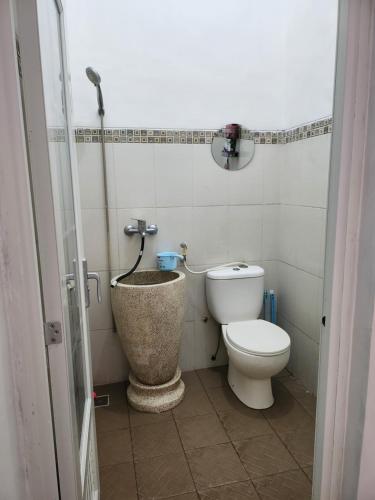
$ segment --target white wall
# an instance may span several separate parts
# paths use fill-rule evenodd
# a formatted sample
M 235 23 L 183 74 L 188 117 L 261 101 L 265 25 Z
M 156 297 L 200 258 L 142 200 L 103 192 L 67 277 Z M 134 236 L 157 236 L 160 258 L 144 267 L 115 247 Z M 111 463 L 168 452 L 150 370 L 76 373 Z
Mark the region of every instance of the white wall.
M 132 267 L 138 254 L 139 238 L 124 236 L 123 227 L 132 222 L 131 217 L 146 218 L 148 223 L 157 223 L 160 231 L 156 236 L 148 237 L 141 268 L 156 267 L 156 252 L 166 250 L 179 251 L 180 241 L 186 241 L 189 246 L 188 262 L 197 270 L 227 261 L 242 260 L 262 265 L 266 268 L 267 285 L 276 288 L 275 278 L 277 250 L 275 236 L 279 194 L 278 174 L 283 152 L 284 145 L 258 145 L 252 162 L 242 171 L 228 172 L 218 167 L 211 157 L 210 145 L 156 144 L 106 144 L 109 176 L 112 262 L 113 274 Z M 105 215 L 104 211 L 99 144 L 77 144 L 81 184 L 82 211 L 87 259 L 91 270 L 100 272 L 103 282 L 104 301 L 101 305 L 96 304 L 93 289 L 90 316 L 94 378 L 95 383 L 106 383 L 124 379 L 126 366 L 117 336 L 114 332 L 110 305 L 106 253 Z M 186 312 L 181 353 L 181 366 L 183 370 L 206 367 L 215 364 L 209 359 L 217 346 L 218 326 L 209 316 L 206 304 L 203 276 L 187 276 Z M 223 345 L 216 364 L 222 364 L 227 360 Z
M 286 18 L 286 47 L 285 68 L 286 72 L 285 81 L 285 127 L 288 128 L 318 118 L 332 115 L 335 62 L 336 50 L 336 29 L 338 13 L 338 0 L 290 0 L 282 3 L 287 11 Z
M 68 44 L 73 92 L 74 124 L 78 126 L 94 126 L 98 123 L 96 93 L 85 75 L 85 67 L 91 65 L 99 71 L 102 77 L 107 127 L 198 128 L 218 128 L 226 123 L 238 122 L 250 128 L 261 129 L 280 129 L 331 115 L 337 8 L 337 0 L 283 0 L 220 2 L 214 0 L 179 2 L 173 0 L 136 2 L 128 0 L 66 0 Z
M 285 162 L 281 170 L 280 181 L 280 201 L 278 249 L 279 267 L 278 283 L 279 301 L 279 322 L 291 336 L 292 342 L 291 357 L 289 367 L 294 374 L 300 378 L 308 389 L 316 392 L 319 350 L 322 302 L 324 254 L 325 250 L 325 231 L 331 134 L 326 134 L 285 145 Z

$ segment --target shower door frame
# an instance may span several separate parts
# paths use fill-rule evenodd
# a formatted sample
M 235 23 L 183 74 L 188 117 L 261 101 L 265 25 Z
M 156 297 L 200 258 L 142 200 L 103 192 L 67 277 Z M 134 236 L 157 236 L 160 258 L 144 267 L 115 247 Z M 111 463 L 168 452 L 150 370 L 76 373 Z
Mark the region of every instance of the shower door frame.
M 60 0 L 15 0 L 17 4 L 18 24 L 18 37 L 21 54 L 21 69 L 25 83 L 24 88 L 24 106 L 28 136 L 29 166 L 31 175 L 38 246 L 40 257 L 40 277 L 42 284 L 42 298 L 45 317 L 45 321 L 59 321 L 62 326 L 62 344 L 53 344 L 46 346 L 47 354 L 56 456 L 56 465 L 61 500 L 90 499 L 99 498 L 100 490 L 99 486 L 95 423 L 92 396 L 92 377 L 90 344 L 85 297 L 86 280 L 83 268 L 84 253 L 79 193 L 79 180 L 75 152 L 74 133 L 71 121 L 71 106 L 69 77 L 64 28 L 63 6 Z M 69 153 L 72 182 L 72 194 L 74 211 L 77 252 L 77 271 L 80 290 L 80 312 L 82 339 L 84 358 L 82 365 L 85 382 L 85 398 L 81 436 L 77 435 L 74 423 L 75 403 L 72 391 L 72 368 L 69 332 L 64 331 L 64 310 L 63 299 L 60 294 L 61 284 L 59 250 L 60 241 L 54 200 L 53 179 L 51 175 L 43 79 L 42 50 L 39 30 L 53 29 L 53 26 L 40 26 L 41 18 L 39 12 L 45 8 L 44 4 L 52 5 L 56 10 L 60 42 L 62 92 L 65 97 L 66 142 Z

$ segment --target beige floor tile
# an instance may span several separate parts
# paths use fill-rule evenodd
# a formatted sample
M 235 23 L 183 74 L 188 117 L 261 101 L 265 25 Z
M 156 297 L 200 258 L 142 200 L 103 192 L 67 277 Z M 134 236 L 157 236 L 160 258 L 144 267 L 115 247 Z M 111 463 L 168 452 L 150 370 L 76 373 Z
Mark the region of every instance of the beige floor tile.
M 153 413 L 141 412 L 137 411 L 130 407 L 129 408 L 129 414 L 130 426 L 133 427 L 141 426 L 151 424 L 159 423 L 167 421 L 173 421 L 172 411 L 168 411 L 160 413 Z
M 168 497 L 168 500 L 199 500 L 198 495 L 194 492 L 190 492 L 192 493 L 188 493 L 181 495 L 170 497 Z
M 259 498 L 256 492 L 254 487 L 249 480 L 248 482 L 241 482 L 209 489 L 199 491 L 200 499 L 203 500 L 258 500 Z
M 240 411 L 247 408 L 236 396 L 230 388 L 229 386 L 224 386 L 222 387 L 213 388 L 207 390 L 210 399 L 217 412 L 221 415 L 224 415 L 233 411 Z
M 211 404 L 203 388 L 192 388 L 191 390 L 187 390 L 184 397 L 183 401 L 176 407 L 172 410 L 174 415 L 178 419 L 207 414 L 214 413 L 214 409 Z
M 133 461 L 130 433 L 128 429 L 119 430 L 98 434 L 98 448 L 99 464 L 100 466 L 115 465 L 121 463 Z
M 183 452 L 179 436 L 174 421 L 167 421 L 159 423 L 136 427 L 132 429 L 132 438 L 135 461 L 158 456 Z
M 267 419 L 272 427 L 278 432 L 282 432 L 296 430 L 313 424 L 314 422 L 312 418 L 286 389 L 278 387 L 275 391 L 275 404 L 270 408 L 263 410 L 263 414 Z
M 203 385 L 207 389 L 209 389 L 223 386 L 227 384 L 227 376 L 228 366 L 227 365 L 223 366 L 215 367 L 210 368 L 197 370 L 197 373 Z
M 281 379 L 292 376 L 291 375 L 291 374 L 287 369 L 283 369 L 280 373 L 273 377 L 275 379 Z
M 239 455 L 241 460 L 251 479 L 253 479 L 289 470 L 298 469 L 298 466 L 290 454 L 275 434 L 257 437 L 243 441 L 237 441 L 233 443 Z
M 195 371 L 189 371 L 187 372 L 183 372 L 181 377 L 185 385 L 186 390 L 188 390 L 198 388 L 202 389 L 202 385 L 200 379 Z
M 294 377 L 291 376 L 286 378 L 281 379 L 281 382 L 292 395 L 297 399 L 298 399 L 307 395 L 311 394 L 304 386 L 299 380 Z
M 112 466 L 109 466 L 100 468 L 100 478 L 101 500 L 124 500 L 125 498 L 128 500 L 137 500 L 137 489 L 135 477 L 134 467 L 133 463 L 125 463 Z
M 254 481 L 255 487 L 259 495 L 262 500 L 311 500 L 311 484 L 302 471 L 298 470 L 296 471 L 291 471 L 260 479 Z
M 195 491 L 195 487 L 184 455 L 181 453 L 162 456 L 144 460 L 136 463 L 135 465 L 139 496 L 141 500 L 157 499 L 171 497 Z
M 123 404 L 118 404 L 114 405 L 111 405 L 107 407 L 99 407 L 95 409 L 95 417 L 96 427 L 97 433 L 107 432 L 108 431 L 120 429 L 124 429 L 129 427 L 129 419 L 127 405 Z
M 314 426 L 307 426 L 307 427 L 288 432 L 280 432 L 279 436 L 297 462 L 302 467 L 312 465 L 314 457 Z
M 261 411 L 248 408 L 242 408 L 239 410 L 234 410 L 229 413 L 221 415 L 221 419 L 225 429 L 231 440 L 242 440 L 261 435 L 274 433 Z
M 193 477 L 198 490 L 204 489 L 247 480 L 248 476 L 231 444 L 227 443 L 209 447 L 192 450 L 187 452 L 187 456 Z
M 207 414 L 209 415 L 198 416 L 177 420 L 176 422 L 181 439 L 185 450 L 190 450 L 196 448 L 204 447 L 227 442 L 230 441 L 221 423 L 215 414 Z
M 298 399 L 298 401 L 304 409 L 308 412 L 311 417 L 315 420 L 316 414 L 316 410 L 317 400 L 315 396 L 311 394 L 305 396 Z

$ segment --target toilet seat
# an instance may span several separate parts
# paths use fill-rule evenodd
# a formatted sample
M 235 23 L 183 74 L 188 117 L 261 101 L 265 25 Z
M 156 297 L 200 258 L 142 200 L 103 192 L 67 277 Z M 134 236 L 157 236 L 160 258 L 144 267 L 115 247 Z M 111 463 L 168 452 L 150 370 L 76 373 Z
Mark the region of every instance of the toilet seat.
M 228 324 L 226 331 L 227 341 L 234 347 L 245 353 L 251 354 L 257 356 L 274 356 L 286 352 L 290 347 L 290 337 L 283 329 L 272 323 L 262 320 L 252 320 L 248 321 L 237 322 Z

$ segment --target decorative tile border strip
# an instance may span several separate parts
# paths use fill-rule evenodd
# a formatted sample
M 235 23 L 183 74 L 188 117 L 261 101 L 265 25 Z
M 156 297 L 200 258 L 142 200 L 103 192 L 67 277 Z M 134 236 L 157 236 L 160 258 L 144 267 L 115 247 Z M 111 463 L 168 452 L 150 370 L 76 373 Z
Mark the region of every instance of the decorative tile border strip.
M 157 129 L 123 128 L 104 128 L 105 143 L 136 143 L 181 144 L 211 144 L 213 137 L 221 135 L 221 131 L 212 129 L 204 130 L 178 129 Z M 332 132 L 332 117 L 330 117 L 285 130 L 267 131 L 256 131 L 243 128 L 240 135 L 244 139 L 250 139 L 254 140 L 255 144 L 284 144 L 317 136 L 326 134 Z M 100 129 L 96 128 L 76 128 L 75 133 L 76 143 L 101 143 Z

